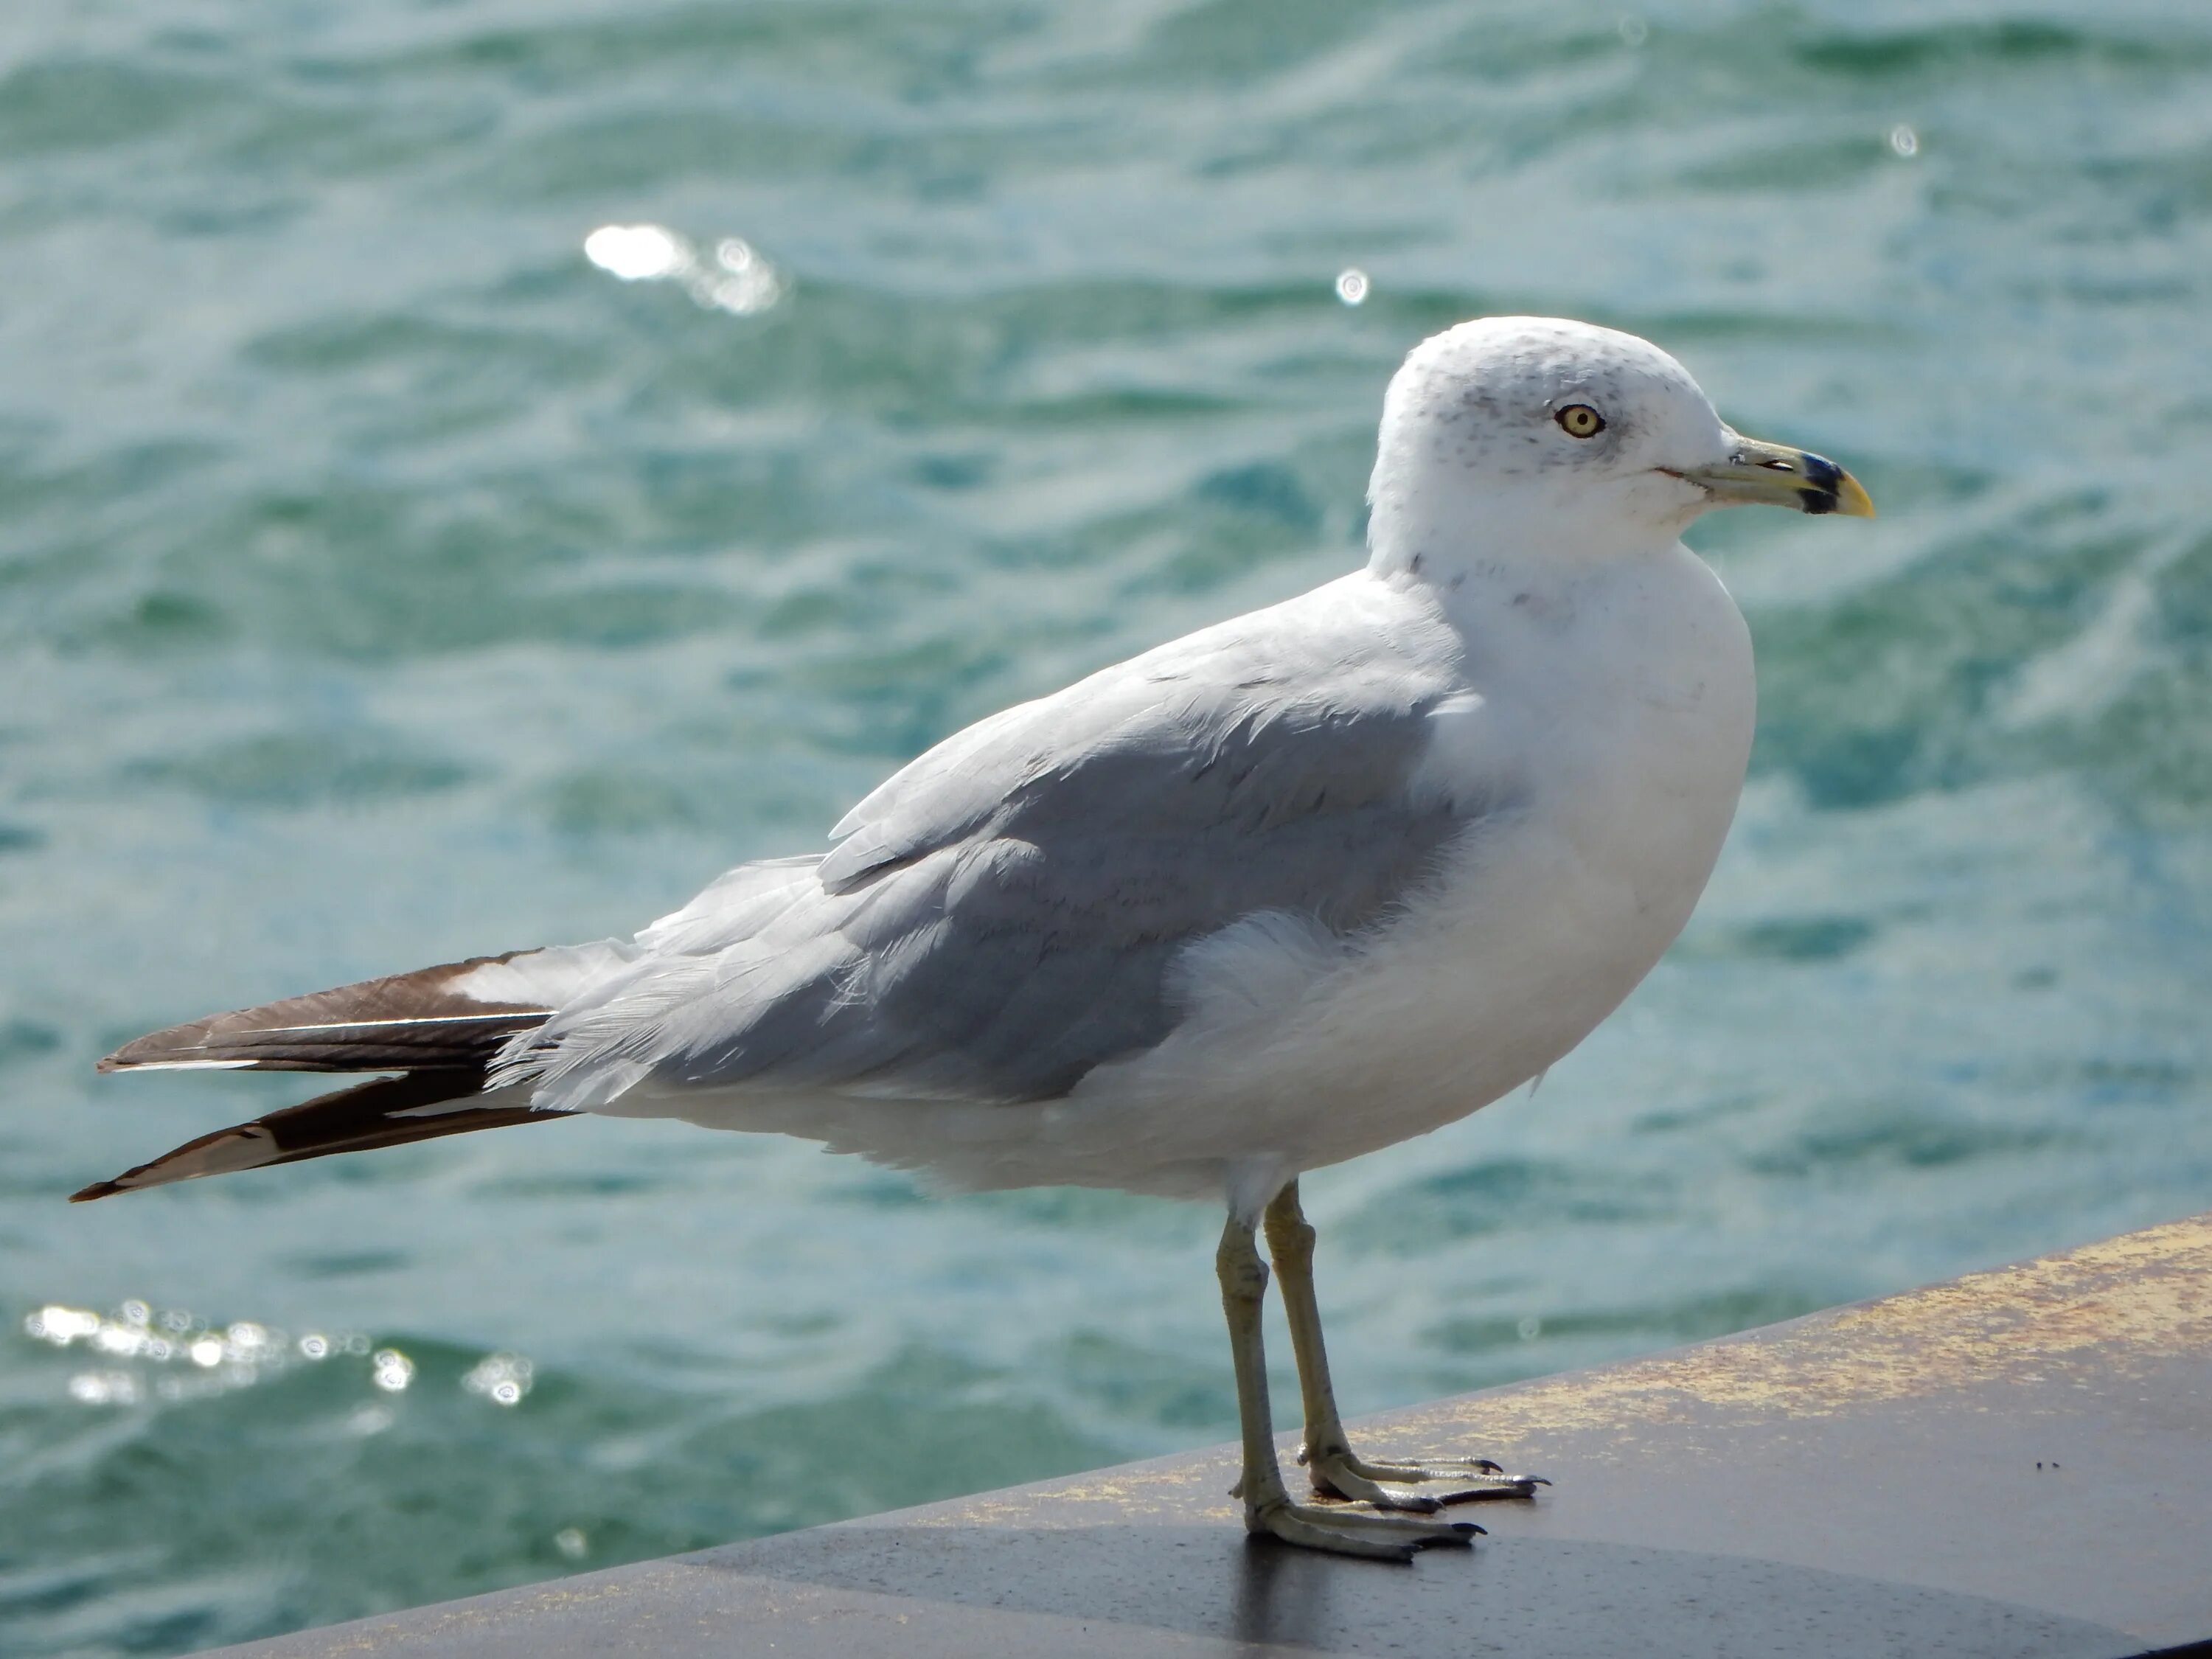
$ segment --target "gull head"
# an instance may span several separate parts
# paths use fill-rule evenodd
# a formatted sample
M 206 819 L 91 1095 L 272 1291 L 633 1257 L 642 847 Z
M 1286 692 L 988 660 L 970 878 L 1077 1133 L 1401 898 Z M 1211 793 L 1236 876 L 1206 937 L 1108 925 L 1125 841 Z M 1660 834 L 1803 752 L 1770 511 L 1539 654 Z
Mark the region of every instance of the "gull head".
M 1431 548 L 1498 556 L 1550 550 L 1603 557 L 1671 545 L 1693 519 L 1719 505 L 1771 504 L 1809 513 L 1873 516 L 1872 503 L 1858 482 L 1834 463 L 1802 449 L 1745 438 L 1728 427 L 1685 368 L 1662 349 L 1632 335 L 1568 319 L 1500 316 L 1463 323 L 1417 345 L 1389 384 L 1370 492 L 1370 541 L 1378 565 L 1409 565 Z

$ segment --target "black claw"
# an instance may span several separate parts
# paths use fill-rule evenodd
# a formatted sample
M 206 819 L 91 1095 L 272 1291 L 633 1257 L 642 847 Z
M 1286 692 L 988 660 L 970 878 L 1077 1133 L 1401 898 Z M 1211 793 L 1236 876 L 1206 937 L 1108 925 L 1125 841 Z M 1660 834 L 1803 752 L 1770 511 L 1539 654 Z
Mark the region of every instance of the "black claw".
M 1452 1529 L 1455 1534 L 1467 1536 L 1480 1535 L 1487 1535 L 1486 1529 L 1475 1523 L 1464 1522 L 1453 1523 Z
M 1486 1502 L 1528 1500 L 1533 1498 L 1535 1481 L 1516 1478 L 1488 1486 L 1462 1489 L 1440 1495 L 1439 1502 L 1453 1506 Z
M 1504 1474 L 1504 1470 L 1502 1466 L 1486 1458 L 1474 1458 L 1468 1461 L 1472 1467 L 1481 1472 L 1492 1474 Z

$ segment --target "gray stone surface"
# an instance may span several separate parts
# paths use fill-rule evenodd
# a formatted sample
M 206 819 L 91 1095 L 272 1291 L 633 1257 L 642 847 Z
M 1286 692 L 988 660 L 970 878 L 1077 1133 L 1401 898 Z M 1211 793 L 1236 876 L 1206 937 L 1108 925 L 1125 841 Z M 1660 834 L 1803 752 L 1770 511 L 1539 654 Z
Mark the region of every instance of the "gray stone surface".
M 1793 1656 L 2106 1659 L 2212 1639 L 2212 1215 L 1969 1279 L 1645 1360 L 1446 1401 L 1363 1425 L 1366 1443 L 1382 1452 L 1494 1455 L 1557 1480 L 1536 1502 L 1471 1510 L 1492 1531 L 1471 1550 L 1431 1551 L 1409 1567 L 1324 1558 L 1243 1538 L 1226 1492 L 1236 1471 L 1224 1448 L 298 1634 L 229 1651 L 290 1659 L 350 1655 L 985 1655 L 1510 1654 L 1548 1658 Z

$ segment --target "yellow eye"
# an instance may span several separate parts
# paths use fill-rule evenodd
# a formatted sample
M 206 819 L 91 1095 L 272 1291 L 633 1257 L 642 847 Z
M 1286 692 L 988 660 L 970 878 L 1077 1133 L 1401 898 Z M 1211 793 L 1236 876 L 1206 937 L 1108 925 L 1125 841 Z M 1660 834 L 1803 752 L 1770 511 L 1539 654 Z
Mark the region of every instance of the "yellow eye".
M 1570 435 L 1578 439 L 1588 439 L 1604 429 L 1606 422 L 1595 409 L 1586 404 L 1577 404 L 1564 407 L 1557 412 L 1555 418 L 1563 429 Z

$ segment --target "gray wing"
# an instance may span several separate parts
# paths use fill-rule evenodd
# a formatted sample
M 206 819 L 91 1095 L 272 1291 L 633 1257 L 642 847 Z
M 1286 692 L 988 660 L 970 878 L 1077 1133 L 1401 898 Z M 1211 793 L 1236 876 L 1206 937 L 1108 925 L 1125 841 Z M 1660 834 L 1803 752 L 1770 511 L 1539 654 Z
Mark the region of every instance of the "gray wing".
M 537 1079 L 542 1104 L 599 1105 L 649 1073 L 658 1084 L 840 1088 L 876 1095 L 1018 1101 L 1062 1095 L 1095 1066 L 1157 1045 L 1177 1021 L 1175 958 L 1193 944 L 1255 913 L 1288 913 L 1341 936 L 1373 921 L 1421 879 L 1475 806 L 1413 789 L 1431 713 L 1458 684 L 1455 640 L 1340 583 L 1189 637 L 962 732 L 893 776 L 836 828 L 842 842 L 824 858 L 741 867 L 640 938 L 644 955 L 618 979 L 518 1042 L 507 1063 Z

